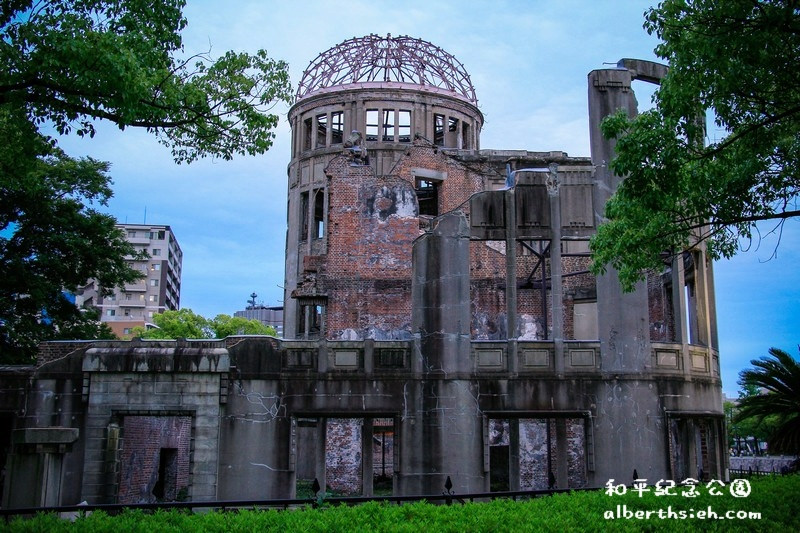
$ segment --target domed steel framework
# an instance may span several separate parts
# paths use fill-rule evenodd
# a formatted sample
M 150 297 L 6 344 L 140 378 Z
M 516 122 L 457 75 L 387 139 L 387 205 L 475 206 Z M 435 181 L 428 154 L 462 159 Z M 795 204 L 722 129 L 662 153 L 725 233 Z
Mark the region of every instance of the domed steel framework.
M 389 34 L 385 37 L 372 34 L 364 37 L 350 39 L 322 53 L 309 64 L 299 84 L 296 96 L 299 100 L 321 89 L 357 83 L 380 82 L 394 82 L 418 85 L 450 91 L 466 99 L 473 104 L 477 103 L 474 87 L 463 65 L 453 55 L 426 41 L 406 36 L 393 37 Z

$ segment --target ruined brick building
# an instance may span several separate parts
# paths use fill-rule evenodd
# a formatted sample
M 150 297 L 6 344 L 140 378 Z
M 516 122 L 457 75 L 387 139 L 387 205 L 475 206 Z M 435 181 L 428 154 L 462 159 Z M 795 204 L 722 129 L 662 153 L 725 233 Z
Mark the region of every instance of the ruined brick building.
M 448 476 L 456 493 L 602 485 L 610 479 L 629 484 L 635 475 L 645 479 L 724 478 L 726 467 L 712 269 L 702 245 L 669 260 L 631 293 L 622 293 L 614 271 L 597 278 L 589 273 L 588 241 L 602 217 L 604 205 L 621 180 L 607 169 L 614 145 L 599 134 L 599 120 L 618 109 L 637 112 L 632 80 L 659 82 L 665 67 L 644 61 L 622 60 L 617 67 L 592 71 L 588 77 L 591 159 L 554 152 L 488 150 L 479 148 L 483 119 L 469 75 L 455 58 L 430 43 L 414 38 L 369 36 L 345 42 L 319 55 L 306 70 L 289 114 L 293 134 L 289 181 L 284 338 L 232 337 L 217 341 L 158 341 L 49 343 L 43 347 L 39 367 L 5 372 L 1 423 L 14 437 L 6 475 L 5 504 L 144 501 L 185 497 L 195 500 L 292 497 L 314 480 L 341 493 L 440 494 Z M 16 491 L 25 482 L 36 490 Z

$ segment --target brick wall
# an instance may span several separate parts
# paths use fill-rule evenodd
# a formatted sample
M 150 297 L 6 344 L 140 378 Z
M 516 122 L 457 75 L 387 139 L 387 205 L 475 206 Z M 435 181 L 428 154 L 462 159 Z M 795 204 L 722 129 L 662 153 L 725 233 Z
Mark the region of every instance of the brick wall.
M 548 458 L 547 419 L 519 419 L 519 440 L 520 486 L 521 490 L 542 490 L 548 488 Z M 568 479 L 569 487 L 574 488 L 585 486 L 587 477 L 586 472 L 584 420 L 580 419 L 566 419 Z M 550 419 L 550 445 L 549 452 L 552 472 L 556 476 L 557 468 L 557 451 L 560 445 L 556 433 L 556 419 Z
M 439 212 L 444 213 L 464 203 L 472 193 L 482 189 L 482 177 L 433 147 L 417 141 L 397 163 L 389 176 L 375 177 L 370 167 L 352 166 L 346 157 L 334 158 L 325 170 L 329 181 L 329 197 L 328 218 L 329 224 L 327 253 L 316 267 L 319 274 L 317 284 L 327 293 L 326 324 L 325 336 L 330 339 L 352 339 L 371 338 L 385 340 L 409 338 L 411 333 L 411 263 L 413 242 L 421 233 L 413 169 L 421 168 L 447 176 L 439 188 Z
M 349 418 L 347 419 L 328 419 L 326 435 L 326 482 L 328 489 L 346 495 L 357 495 L 362 493 L 362 429 L 363 419 L 357 418 Z
M 46 363 L 61 359 L 76 351 L 84 349 L 93 344 L 89 341 L 52 341 L 42 343 L 38 346 L 37 359 L 37 367 Z
M 118 496 L 118 503 L 147 503 L 159 500 L 168 501 L 175 501 L 181 493 L 185 493 L 189 486 L 190 460 L 191 420 L 190 416 L 123 416 L 120 458 L 120 474 Z M 174 460 L 165 465 L 163 459 L 169 454 L 175 454 Z

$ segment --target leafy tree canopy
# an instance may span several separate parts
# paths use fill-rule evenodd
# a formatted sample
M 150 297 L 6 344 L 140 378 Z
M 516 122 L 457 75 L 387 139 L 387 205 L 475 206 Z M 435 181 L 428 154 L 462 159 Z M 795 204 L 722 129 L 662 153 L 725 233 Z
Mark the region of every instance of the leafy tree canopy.
M 765 421 L 773 427 L 769 437 L 770 451 L 794 453 L 800 452 L 800 363 L 786 352 L 776 348 L 770 348 L 769 356 L 750 361 L 753 368 L 741 371 L 739 384 L 748 388 L 756 387 L 759 392 L 741 397 L 738 405 L 739 410 L 734 419 L 736 423 L 754 419 L 760 424 Z
M 3 68 L 0 72 L 0 104 L 25 110 L 28 119 L 36 125 L 51 123 L 61 134 L 74 131 L 79 135 L 94 135 L 93 119 L 107 119 L 123 129 L 130 126 L 142 127 L 154 133 L 162 143 L 172 148 L 176 161 L 191 161 L 203 156 L 217 156 L 228 160 L 236 154 L 261 154 L 271 146 L 279 116 L 267 112 L 279 101 L 290 102 L 291 89 L 286 62 L 271 60 L 263 49 L 253 54 L 228 52 L 214 61 L 204 55 L 180 58 L 183 52 L 180 32 L 188 23 L 182 14 L 185 0 L 63 0 L 29 1 L 0 2 L 0 46 Z
M 216 338 L 224 338 L 228 336 L 239 335 L 267 335 L 276 336 L 277 333 L 274 327 L 265 325 L 256 319 L 249 319 L 242 317 L 233 317 L 223 314 L 219 314 L 211 322 L 211 327 L 214 332 Z
M 95 135 L 94 120 L 109 120 L 121 128 L 144 127 L 171 149 L 176 162 L 189 162 L 208 156 L 229 159 L 238 154 L 261 154 L 271 146 L 278 117 L 268 112 L 274 104 L 292 99 L 287 64 L 270 59 L 263 50 L 252 55 L 230 52 L 213 61 L 206 55 L 184 57 L 180 32 L 185 27 L 184 0 L 16 0 L 0 2 L 0 243 L 0 362 L 30 362 L 39 342 L 47 339 L 108 336 L 108 331 L 97 323 L 96 314 L 77 309 L 63 293 L 74 292 L 91 278 L 97 279 L 103 294 L 140 276 L 124 260 L 135 252 L 115 226 L 115 219 L 98 211 L 112 196 L 107 164 L 90 158 L 75 159 L 66 154 L 40 128 L 53 128 L 62 134 Z
M 664 41 L 654 50 L 671 68 L 654 97 L 655 108 L 630 119 L 621 112 L 606 119 L 602 125 L 605 136 L 618 139 L 615 159 L 610 163 L 614 172 L 627 178 L 605 207 L 607 220 L 592 241 L 593 270 L 600 274 L 609 264 L 618 270 L 623 287 L 630 290 L 649 268 L 661 268 L 663 251 L 674 253 L 705 239 L 711 257 L 730 257 L 738 252 L 740 239 L 753 239 L 757 221 L 772 220 L 782 228 L 783 220 L 800 215 L 797 204 L 800 158 L 800 71 L 797 67 L 797 52 L 800 48 L 800 8 L 797 3 L 778 0 L 666 0 L 646 13 L 645 29 Z M 725 132 L 725 138 L 703 145 L 705 111 L 713 110 L 717 127 Z
M 277 335 L 274 327 L 266 326 L 257 320 L 251 320 L 241 317 L 232 317 L 222 314 L 210 320 L 195 313 L 191 309 L 185 308 L 178 310 L 169 310 L 153 316 L 153 321 L 157 328 L 146 330 L 140 327 L 134 328 L 132 336 L 147 339 L 174 339 L 181 338 L 194 339 L 215 338 L 219 339 L 235 335 Z

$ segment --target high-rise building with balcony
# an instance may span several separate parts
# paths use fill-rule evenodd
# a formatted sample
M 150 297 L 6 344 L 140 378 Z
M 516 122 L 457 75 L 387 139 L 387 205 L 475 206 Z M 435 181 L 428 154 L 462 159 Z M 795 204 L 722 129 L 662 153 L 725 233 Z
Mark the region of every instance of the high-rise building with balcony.
M 135 246 L 137 252 L 146 252 L 147 259 L 140 259 L 133 256 L 128 258 L 130 266 L 144 274 L 142 278 L 133 283 L 115 288 L 112 295 L 104 297 L 100 295 L 96 280 L 89 281 L 77 303 L 98 308 L 101 313 L 101 321 L 108 323 L 115 334 L 121 338 L 130 338 L 133 328 L 137 326 L 145 327 L 152 322 L 153 316 L 166 310 L 178 310 L 180 303 L 181 269 L 182 265 L 182 251 L 170 227 L 166 225 L 126 224 L 118 224 L 129 242 Z

